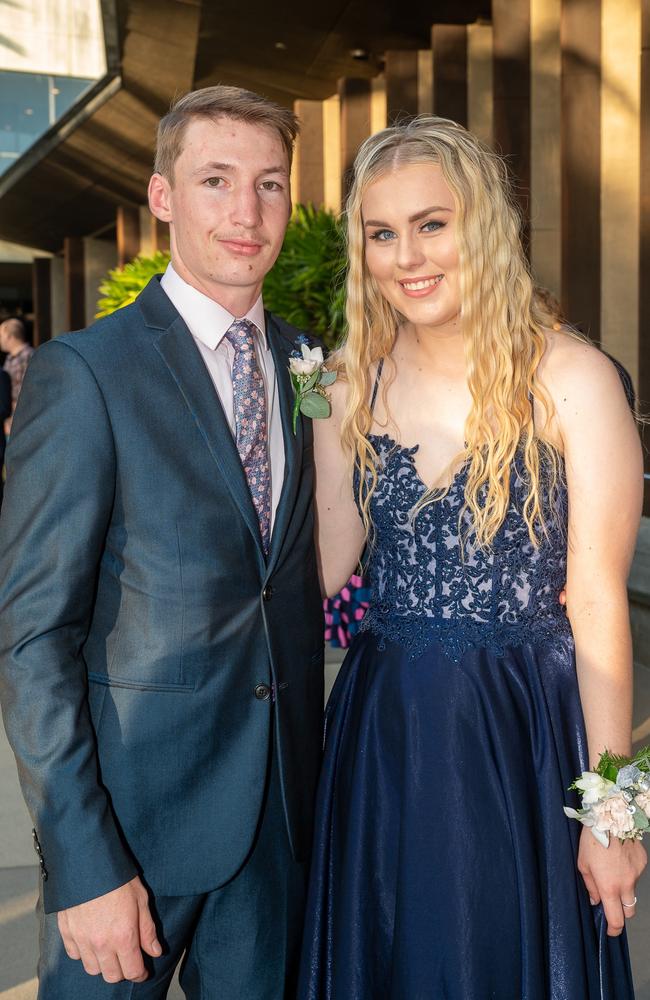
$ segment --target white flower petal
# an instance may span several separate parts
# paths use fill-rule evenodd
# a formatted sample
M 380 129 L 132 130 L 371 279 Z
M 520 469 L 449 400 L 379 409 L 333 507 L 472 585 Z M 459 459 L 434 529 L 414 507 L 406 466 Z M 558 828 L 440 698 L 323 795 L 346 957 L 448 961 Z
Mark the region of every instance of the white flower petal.
M 595 838 L 603 847 L 608 848 L 609 846 L 609 837 L 608 833 L 598 830 L 596 826 L 591 826 L 591 833 Z

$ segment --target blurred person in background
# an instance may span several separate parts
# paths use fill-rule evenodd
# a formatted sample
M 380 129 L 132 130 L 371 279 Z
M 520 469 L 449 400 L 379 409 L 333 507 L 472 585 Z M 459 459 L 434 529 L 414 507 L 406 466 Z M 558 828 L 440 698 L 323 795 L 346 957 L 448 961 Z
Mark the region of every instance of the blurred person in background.
M 21 319 L 13 317 L 5 320 L 0 326 L 0 350 L 7 354 L 3 367 L 11 381 L 12 406 L 10 414 L 4 419 L 4 427 L 5 435 L 10 435 L 12 418 L 22 386 L 25 374 L 34 351 L 30 343 L 25 324 Z
M 2 505 L 4 482 L 4 459 L 6 440 L 4 428 L 4 422 L 10 417 L 12 410 L 11 380 L 9 376 L 4 370 L 0 370 L 0 506 Z

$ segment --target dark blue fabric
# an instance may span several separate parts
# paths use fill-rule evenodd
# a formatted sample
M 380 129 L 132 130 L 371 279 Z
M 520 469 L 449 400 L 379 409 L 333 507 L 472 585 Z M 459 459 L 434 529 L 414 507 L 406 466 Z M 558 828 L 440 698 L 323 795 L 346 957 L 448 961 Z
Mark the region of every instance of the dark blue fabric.
M 631 1000 L 633 991 L 625 937 L 608 939 L 601 907 L 592 907 L 575 864 L 580 827 L 563 816 L 562 805 L 572 799 L 565 789 L 588 761 L 570 627 L 556 599 L 565 578 L 566 492 L 562 484 L 546 491 L 547 528 L 538 550 L 531 545 L 520 511 L 526 491 L 520 461 L 513 470 L 510 511 L 490 553 L 477 550 L 467 538 L 461 554 L 458 535 L 465 476 L 461 469 L 445 498 L 413 518 L 411 510 L 425 489 L 413 462 L 418 449 L 404 449 L 385 437 L 371 439 L 383 462 L 372 506 L 375 535 L 371 561 L 373 604 L 339 674 L 327 708 L 325 756 L 317 803 L 316 832 L 299 993 L 302 1000 Z

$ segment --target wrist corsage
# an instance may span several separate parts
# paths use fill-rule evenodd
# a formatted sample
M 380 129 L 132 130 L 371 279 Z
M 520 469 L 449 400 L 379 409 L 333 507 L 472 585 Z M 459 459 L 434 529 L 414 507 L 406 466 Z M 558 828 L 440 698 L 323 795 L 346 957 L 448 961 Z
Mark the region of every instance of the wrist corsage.
M 301 335 L 296 342 L 300 349 L 293 352 L 290 358 L 289 370 L 295 395 L 293 410 L 293 432 L 296 433 L 297 421 L 300 412 L 311 418 L 326 418 L 330 416 L 331 406 L 325 388 L 336 381 L 337 373 L 325 368 L 322 347 L 310 348 L 308 338 Z
M 610 835 L 622 840 L 641 840 L 650 825 L 650 747 L 645 747 L 632 758 L 614 755 L 605 749 L 595 770 L 585 772 L 570 786 L 570 790 L 578 790 L 581 794 L 581 808 L 577 810 L 564 806 L 564 812 L 568 817 L 576 819 L 591 830 L 592 834 L 604 847 L 608 847 Z

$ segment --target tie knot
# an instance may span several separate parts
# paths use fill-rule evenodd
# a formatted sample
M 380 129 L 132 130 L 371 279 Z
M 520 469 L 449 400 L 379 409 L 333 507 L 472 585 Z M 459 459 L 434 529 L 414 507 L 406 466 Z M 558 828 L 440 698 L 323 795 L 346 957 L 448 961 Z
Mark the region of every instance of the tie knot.
M 256 328 L 252 322 L 246 319 L 240 319 L 233 322 L 226 332 L 225 337 L 236 351 L 252 351 L 254 348 L 254 336 Z

